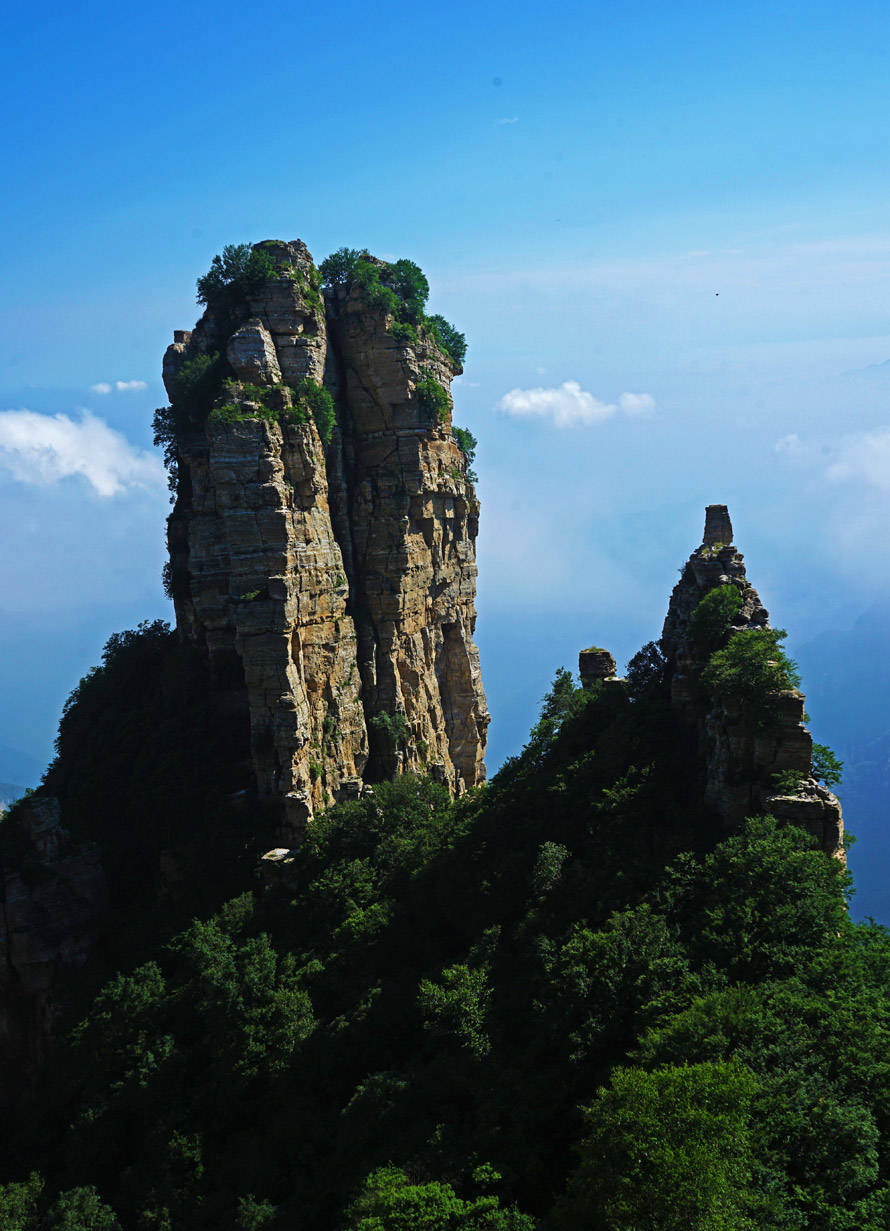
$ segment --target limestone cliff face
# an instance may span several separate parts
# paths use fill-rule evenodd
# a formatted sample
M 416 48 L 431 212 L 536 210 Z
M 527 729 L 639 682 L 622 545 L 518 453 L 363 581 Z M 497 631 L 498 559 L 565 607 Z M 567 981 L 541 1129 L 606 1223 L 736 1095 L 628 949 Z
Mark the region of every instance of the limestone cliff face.
M 363 694 L 369 715 L 403 714 L 408 729 L 403 748 L 393 749 L 385 733 L 373 741 L 381 772 L 392 772 L 394 759 L 409 769 L 427 769 L 457 792 L 485 780 L 484 755 L 488 717 L 475 642 L 475 545 L 480 507 L 451 431 L 451 397 L 442 412 L 429 402 L 429 381 L 448 392 L 454 371 L 433 342 L 401 343 L 387 331 L 384 313 L 367 310 L 356 291 L 334 301 L 331 333 L 340 376 L 338 392 L 343 424 L 341 492 L 349 538 L 348 564 L 359 643 Z
M 707 697 L 697 683 L 708 656 L 689 634 L 690 618 L 702 599 L 717 586 L 733 585 L 742 599 L 731 626 L 732 631 L 770 627 L 768 614 L 746 575 L 743 557 L 733 545 L 733 531 L 726 506 L 708 506 L 703 544 L 691 554 L 672 596 L 660 643 L 668 661 L 672 702 L 687 720 L 698 725 L 707 801 L 713 805 L 729 830 L 738 827 L 747 815 L 766 811 L 810 830 L 828 853 L 844 859 L 842 810 L 836 797 L 812 776 L 812 738 L 803 723 L 805 698 L 797 689 L 784 690 L 777 698 L 775 721 L 762 728 L 753 728 L 736 702 Z M 790 794 L 778 791 L 774 776 L 792 770 L 800 782 Z
M 389 331 L 390 317 L 365 305 L 357 292 L 320 297 L 319 280 L 305 244 L 265 244 L 281 274 L 267 279 L 221 313 L 208 311 L 193 331 L 179 331 L 165 357 L 163 375 L 175 409 L 184 379 L 202 358 L 208 368 L 210 414 L 181 418 L 178 442 L 178 497 L 169 525 L 172 584 L 180 633 L 206 649 L 222 694 L 249 710 L 255 783 L 262 798 L 283 803 L 287 836 L 295 836 L 319 806 L 360 791 L 363 779 L 424 766 L 456 792 L 483 781 L 487 714 L 473 634 L 478 503 L 451 430 L 450 399 L 444 416 L 429 408 L 430 381 L 447 392 L 454 372 L 432 338 L 405 345 Z M 326 448 L 311 417 L 298 412 L 305 382 L 330 389 L 336 401 L 337 423 Z

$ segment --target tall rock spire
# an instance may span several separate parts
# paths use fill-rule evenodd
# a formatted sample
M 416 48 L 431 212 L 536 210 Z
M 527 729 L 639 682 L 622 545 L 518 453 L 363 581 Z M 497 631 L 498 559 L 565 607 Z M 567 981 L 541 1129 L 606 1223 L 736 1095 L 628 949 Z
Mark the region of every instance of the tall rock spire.
M 170 576 L 180 634 L 204 647 L 227 705 L 249 713 L 252 764 L 258 796 L 284 808 L 283 836 L 295 836 L 317 808 L 360 791 L 364 780 L 404 770 L 427 770 L 456 793 L 484 781 L 487 713 L 475 643 L 475 546 L 479 508 L 464 456 L 452 436 L 450 384 L 456 366 L 424 328 L 398 333 L 386 307 L 369 303 L 360 290 L 320 293 L 320 278 L 305 244 L 269 242 L 253 247 L 271 267 L 248 291 L 212 304 L 193 331 L 177 331 L 164 359 L 164 379 L 172 404 L 177 501 L 169 522 Z M 332 434 L 326 443 L 307 408 L 327 396 Z
M 713 696 L 701 683 L 701 675 L 715 647 L 705 646 L 694 635 L 693 615 L 705 597 L 718 587 L 733 587 L 740 597 L 723 642 L 736 633 L 769 628 L 769 616 L 745 571 L 744 558 L 734 547 L 732 527 L 726 505 L 709 505 L 702 544 L 693 551 L 672 594 L 660 644 L 667 660 L 672 702 L 684 718 L 697 726 L 699 750 L 704 776 L 704 795 L 729 829 L 737 828 L 748 814 L 766 811 L 810 830 L 828 853 L 844 858 L 842 809 L 836 797 L 813 776 L 813 739 L 804 724 L 805 696 L 794 687 L 777 693 L 770 723 L 754 726 L 740 705 L 730 698 Z

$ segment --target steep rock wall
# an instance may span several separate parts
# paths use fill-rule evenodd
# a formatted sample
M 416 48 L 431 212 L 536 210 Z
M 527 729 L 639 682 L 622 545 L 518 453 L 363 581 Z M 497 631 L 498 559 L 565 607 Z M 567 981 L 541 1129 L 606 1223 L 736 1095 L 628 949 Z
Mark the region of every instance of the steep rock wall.
M 440 417 L 423 398 L 426 381 L 448 391 L 454 368 L 430 337 L 409 345 L 395 339 L 386 313 L 366 307 L 357 293 L 330 296 L 326 311 L 309 251 L 299 242 L 262 245 L 277 260 L 281 272 L 217 312 L 208 310 L 193 331 L 178 331 L 164 358 L 164 379 L 175 408 L 186 366 L 198 356 L 214 357 L 212 413 L 183 418 L 178 430 L 178 496 L 168 529 L 172 584 L 180 633 L 204 647 L 227 703 L 248 708 L 256 786 L 261 797 L 285 805 L 285 836 L 294 837 L 319 806 L 360 791 L 363 781 L 404 769 L 427 769 L 456 792 L 483 781 L 487 713 L 475 643 L 475 546 L 479 506 L 460 450 L 452 438 L 450 407 Z M 336 397 L 338 422 L 326 449 L 313 422 L 294 422 L 300 381 L 325 383 Z
M 448 392 L 454 371 L 433 342 L 401 343 L 388 331 L 385 314 L 368 310 L 355 291 L 335 302 L 332 330 L 340 376 L 338 393 L 343 412 L 343 499 L 350 542 L 350 576 L 361 649 L 360 664 L 367 713 L 401 715 L 407 723 L 407 736 L 401 749 L 388 746 L 385 735 L 374 740 L 379 772 L 392 772 L 395 760 L 411 770 L 426 767 L 457 792 L 485 780 L 484 752 L 489 719 L 475 642 L 475 544 L 480 506 L 451 432 L 451 399 L 440 413 L 423 394 L 429 380 Z
M 687 721 L 698 725 L 705 798 L 721 816 L 727 829 L 737 828 L 748 814 L 766 811 L 810 830 L 828 853 L 844 859 L 842 814 L 838 799 L 812 776 L 812 739 L 804 724 L 805 696 L 795 688 L 783 691 L 776 698 L 774 721 L 761 728 L 752 727 L 737 702 L 706 696 L 698 682 L 709 657 L 689 634 L 690 619 L 703 598 L 717 586 L 733 585 L 742 599 L 729 631 L 769 628 L 769 616 L 752 584 L 747 579 L 743 556 L 734 548 L 732 527 L 726 505 L 707 506 L 703 544 L 692 553 L 673 592 L 660 643 L 667 658 L 672 702 Z M 774 776 L 792 770 L 800 783 L 788 793 L 778 791 Z

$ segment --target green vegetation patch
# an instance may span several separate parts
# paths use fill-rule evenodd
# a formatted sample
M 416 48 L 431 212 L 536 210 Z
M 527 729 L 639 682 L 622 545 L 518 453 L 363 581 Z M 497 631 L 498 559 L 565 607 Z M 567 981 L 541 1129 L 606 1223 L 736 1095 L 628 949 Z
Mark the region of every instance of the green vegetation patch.
M 282 385 L 262 386 L 231 380 L 225 383 L 223 396 L 229 398 L 210 411 L 209 419 L 215 422 L 230 423 L 259 418 L 272 422 L 306 423 L 313 419 L 324 445 L 329 444 L 336 424 L 336 415 L 332 396 L 325 387 L 307 376 L 293 386 Z
M 443 351 L 448 355 L 456 367 L 462 367 L 466 355 L 467 345 L 465 335 L 459 331 L 441 315 L 434 315 L 426 318 L 426 325 Z
M 393 319 L 388 331 L 402 343 L 417 345 L 421 332 L 425 331 L 451 361 L 453 368 L 462 368 L 467 348 L 466 337 L 441 315 L 426 316 L 425 310 L 429 294 L 429 282 L 420 267 L 410 260 L 404 259 L 389 263 L 375 260 L 367 250 L 341 248 L 323 261 L 319 267 L 324 284 L 328 289 L 346 291 L 357 288 L 366 304 L 383 312 Z
M 788 636 L 783 629 L 747 629 L 734 633 L 725 648 L 714 652 L 702 674 L 702 683 L 716 695 L 737 704 L 746 720 L 758 727 L 768 726 L 775 719 L 778 692 L 799 686 L 800 677 L 795 664 L 788 656 L 780 643 Z
M 267 280 L 279 276 L 280 264 L 263 245 L 228 244 L 213 259 L 209 271 L 197 279 L 197 301 L 216 311 L 229 311 L 231 307 L 257 290 Z
M 456 426 L 452 426 L 452 436 L 458 446 L 464 454 L 466 459 L 466 478 L 473 482 L 478 482 L 478 476 L 472 468 L 478 443 L 476 438 L 469 429 Z
M 730 584 L 725 584 L 714 588 L 705 595 L 695 609 L 690 618 L 688 630 L 690 636 L 700 649 L 710 652 L 716 649 L 726 637 L 733 619 L 741 608 L 742 598 L 738 588 Z
M 821 781 L 829 788 L 840 784 L 843 777 L 843 763 L 827 745 L 814 742 L 812 753 L 812 771 L 815 778 Z
M 391 751 L 406 747 L 408 739 L 408 725 L 404 714 L 383 712 L 371 718 L 369 726 L 376 732 L 386 748 Z
M 443 423 L 447 422 L 450 411 L 450 407 L 448 393 L 442 386 L 428 371 L 416 384 L 416 393 L 420 407 L 432 421 Z

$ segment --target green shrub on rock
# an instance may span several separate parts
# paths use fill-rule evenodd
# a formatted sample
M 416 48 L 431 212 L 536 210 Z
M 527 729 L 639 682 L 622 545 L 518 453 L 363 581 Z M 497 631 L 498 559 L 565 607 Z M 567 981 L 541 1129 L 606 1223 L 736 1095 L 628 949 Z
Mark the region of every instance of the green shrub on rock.
M 336 424 L 336 415 L 332 395 L 323 385 L 309 377 L 305 377 L 293 387 L 298 407 L 308 411 L 315 423 L 323 444 L 329 444 Z
M 442 316 L 437 314 L 427 318 L 427 324 L 431 332 L 441 348 L 457 367 L 462 367 L 467 348 L 466 337 Z
M 265 281 L 278 275 L 278 265 L 271 253 L 261 245 L 255 246 L 244 244 L 228 244 L 214 257 L 209 271 L 197 279 L 197 301 L 214 310 L 224 310 L 256 289 Z
M 788 635 L 783 629 L 748 629 L 734 633 L 726 646 L 712 655 L 701 677 L 703 684 L 719 697 L 737 703 L 748 720 L 761 727 L 769 724 L 776 712 L 776 693 L 795 687 L 801 682 L 795 663 L 790 659 L 780 644 Z
M 448 393 L 430 374 L 426 374 L 417 384 L 416 389 L 418 399 L 421 409 L 426 412 L 431 420 L 443 423 L 447 422 L 450 409 Z
M 741 594 L 735 586 L 728 584 L 713 588 L 700 602 L 692 614 L 689 623 L 689 634 L 693 641 L 703 650 L 712 651 L 720 645 L 726 635 L 733 618 L 738 612 L 742 604 Z
M 839 785 L 843 775 L 843 763 L 828 746 L 814 742 L 812 754 L 812 766 L 813 776 L 829 787 Z

